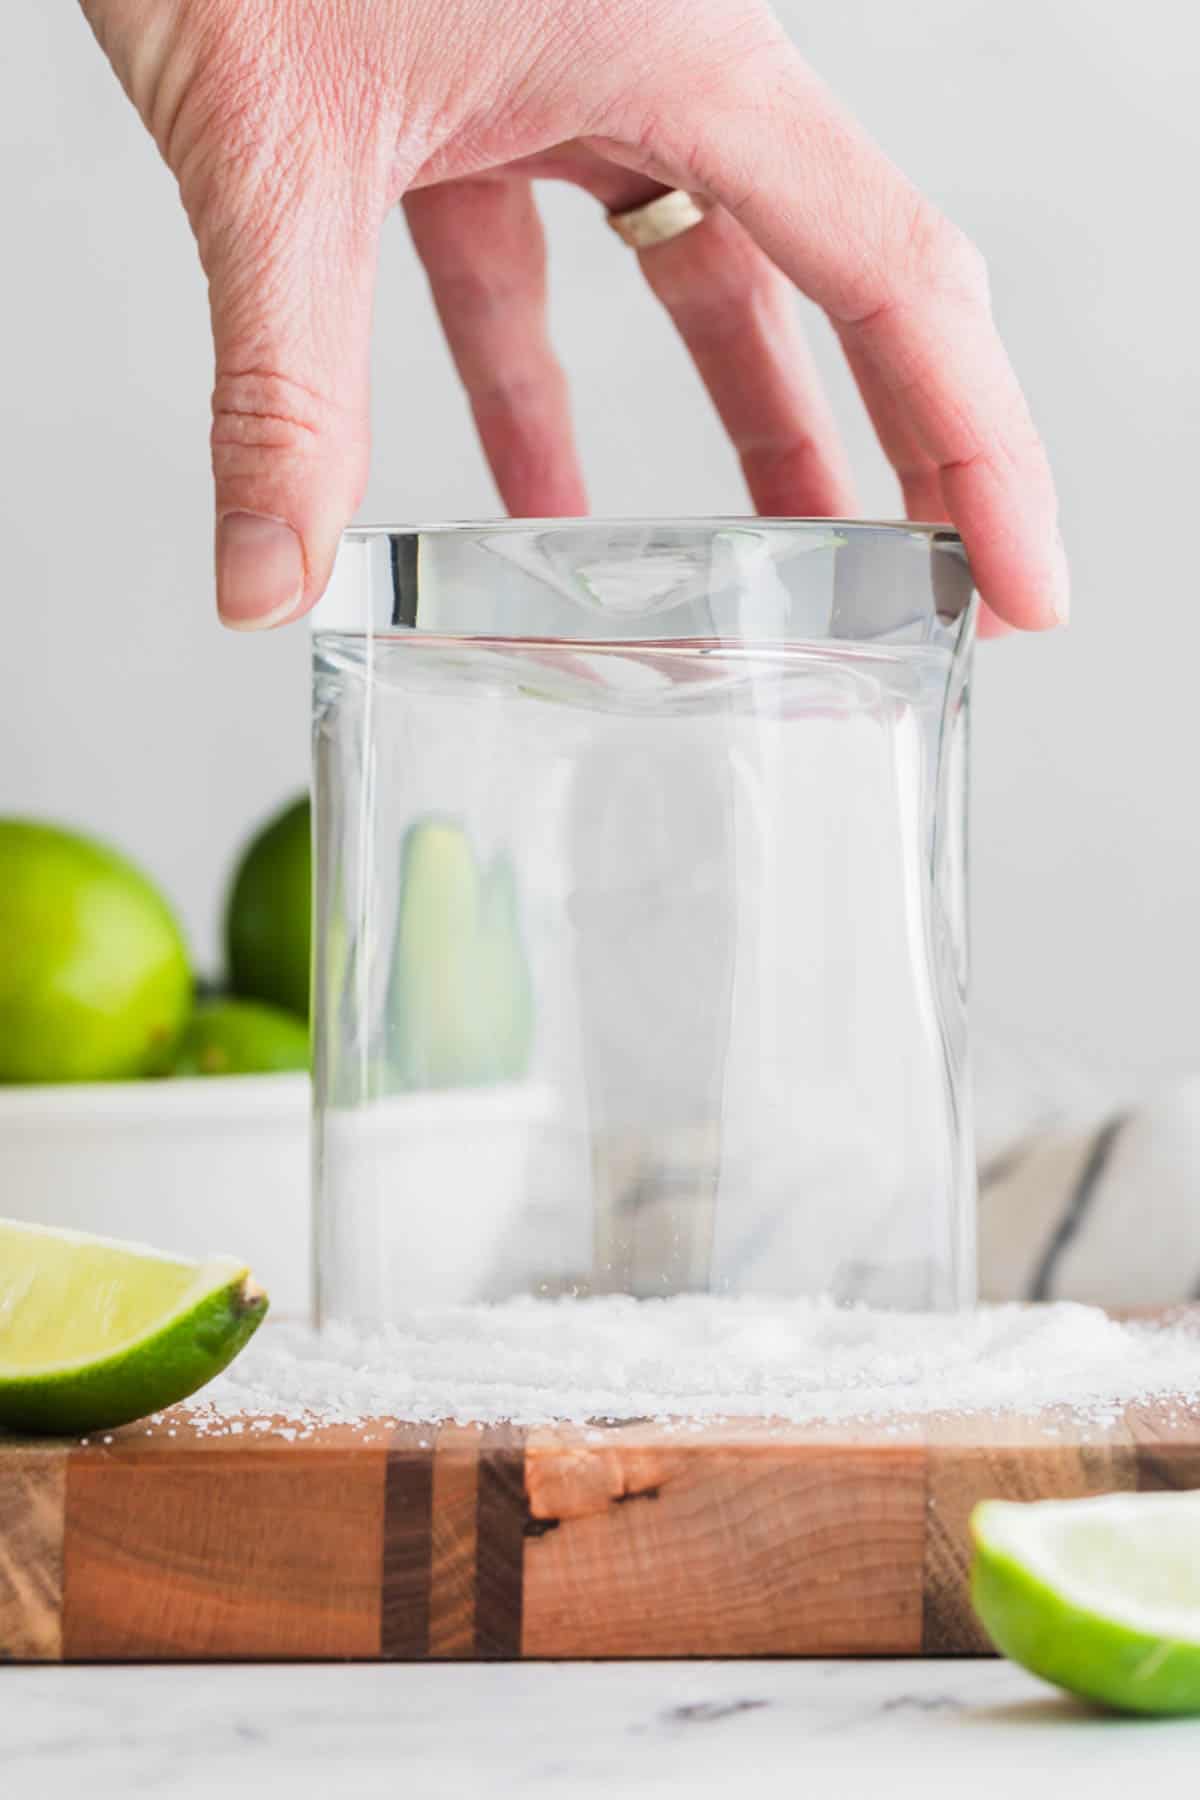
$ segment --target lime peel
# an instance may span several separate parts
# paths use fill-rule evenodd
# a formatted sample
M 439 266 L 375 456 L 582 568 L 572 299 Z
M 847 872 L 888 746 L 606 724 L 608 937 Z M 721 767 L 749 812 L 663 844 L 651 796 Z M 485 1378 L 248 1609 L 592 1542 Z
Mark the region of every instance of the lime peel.
M 214 1257 L 199 1264 L 80 1233 L 0 1220 L 0 1428 L 36 1433 L 74 1433 L 122 1424 L 161 1410 L 194 1393 L 228 1365 L 258 1327 L 267 1310 L 267 1296 L 245 1266 L 233 1257 Z
M 192 997 L 192 979 L 186 945 L 172 909 L 139 869 L 105 844 L 49 824 L 5 817 L 0 828 L 0 1083 L 57 1083 L 135 1078 L 161 1072 L 187 1016 Z
M 971 1595 L 977 1613 L 998 1649 L 1039 1676 L 1083 1698 L 1121 1711 L 1148 1714 L 1200 1714 L 1200 1493 L 1118 1493 L 1082 1500 L 1019 1503 L 990 1500 L 977 1506 L 970 1521 L 975 1550 Z

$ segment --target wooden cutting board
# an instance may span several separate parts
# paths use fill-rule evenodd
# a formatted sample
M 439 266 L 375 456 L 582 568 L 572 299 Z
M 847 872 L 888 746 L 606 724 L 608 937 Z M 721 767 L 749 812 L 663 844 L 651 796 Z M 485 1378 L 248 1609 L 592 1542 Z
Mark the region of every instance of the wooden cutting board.
M 978 1498 L 1074 1496 L 1114 1489 L 1200 1488 L 1200 1407 L 1166 1403 L 1126 1409 L 1112 1424 L 1084 1426 L 1067 1416 L 933 1419 L 895 1427 L 776 1427 L 764 1422 L 667 1429 L 649 1422 L 608 1428 L 486 1429 L 382 1424 L 323 1429 L 304 1439 L 282 1430 L 203 1437 L 178 1413 L 86 1444 L 0 1439 L 0 1660 L 127 1660 L 251 1658 L 517 1658 L 980 1653 L 987 1648 L 969 1609 L 967 1515 Z

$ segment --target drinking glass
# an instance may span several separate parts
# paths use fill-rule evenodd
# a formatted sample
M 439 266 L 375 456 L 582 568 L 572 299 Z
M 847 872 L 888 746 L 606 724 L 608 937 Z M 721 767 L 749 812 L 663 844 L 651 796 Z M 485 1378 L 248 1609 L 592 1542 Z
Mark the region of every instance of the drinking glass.
M 959 537 L 941 525 L 735 519 L 492 523 L 349 531 L 313 622 L 315 883 L 314 1018 L 317 1317 L 369 1328 L 425 1308 L 567 1294 L 812 1296 L 901 1308 L 952 1308 L 974 1297 L 974 1178 L 966 1051 L 965 803 L 973 586 Z

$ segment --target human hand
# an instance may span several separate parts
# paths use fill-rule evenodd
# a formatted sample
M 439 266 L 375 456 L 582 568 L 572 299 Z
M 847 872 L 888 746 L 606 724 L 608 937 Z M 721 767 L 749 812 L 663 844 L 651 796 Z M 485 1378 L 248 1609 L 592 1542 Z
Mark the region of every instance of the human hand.
M 680 329 L 736 448 L 757 510 L 794 516 L 853 514 L 851 476 L 790 299 L 793 284 L 823 308 L 837 333 L 913 520 L 952 520 L 963 535 L 978 585 L 997 621 L 1035 629 L 1066 619 L 1068 583 L 1048 462 L 991 318 L 984 265 L 977 251 L 883 156 L 808 68 L 761 0 L 82 0 L 88 20 L 177 179 L 208 278 L 216 359 L 212 428 L 218 604 L 224 622 L 245 630 L 301 615 L 325 588 L 341 531 L 362 498 L 368 462 L 368 349 L 379 237 L 386 214 L 401 198 L 500 493 L 511 512 L 535 517 L 586 510 L 563 376 L 546 338 L 543 241 L 530 184 L 535 175 L 573 180 L 615 211 L 637 206 L 669 186 L 706 196 L 713 210 L 687 233 L 639 254 L 646 277 Z

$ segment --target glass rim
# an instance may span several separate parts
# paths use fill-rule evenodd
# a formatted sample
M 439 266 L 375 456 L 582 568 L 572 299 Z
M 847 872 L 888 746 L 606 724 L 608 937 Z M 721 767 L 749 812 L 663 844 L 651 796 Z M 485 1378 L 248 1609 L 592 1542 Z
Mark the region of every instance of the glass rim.
M 349 526 L 341 533 L 343 540 L 363 541 L 377 538 L 492 534 L 496 532 L 555 531 L 565 535 L 593 530 L 664 528 L 705 532 L 734 528 L 791 529 L 805 527 L 918 537 L 942 543 L 963 543 L 961 535 L 952 524 L 899 519 L 857 518 L 799 515 L 715 514 L 709 515 L 649 514 L 643 515 L 594 515 L 482 518 L 466 520 L 436 520 L 400 523 L 366 522 Z
M 394 526 L 359 523 L 345 530 L 326 591 L 310 617 L 311 632 L 416 633 L 450 640 L 487 639 L 586 642 L 746 641 L 918 641 L 956 627 L 971 612 L 973 582 L 963 538 L 952 527 L 930 522 L 746 515 L 639 516 L 435 521 Z

